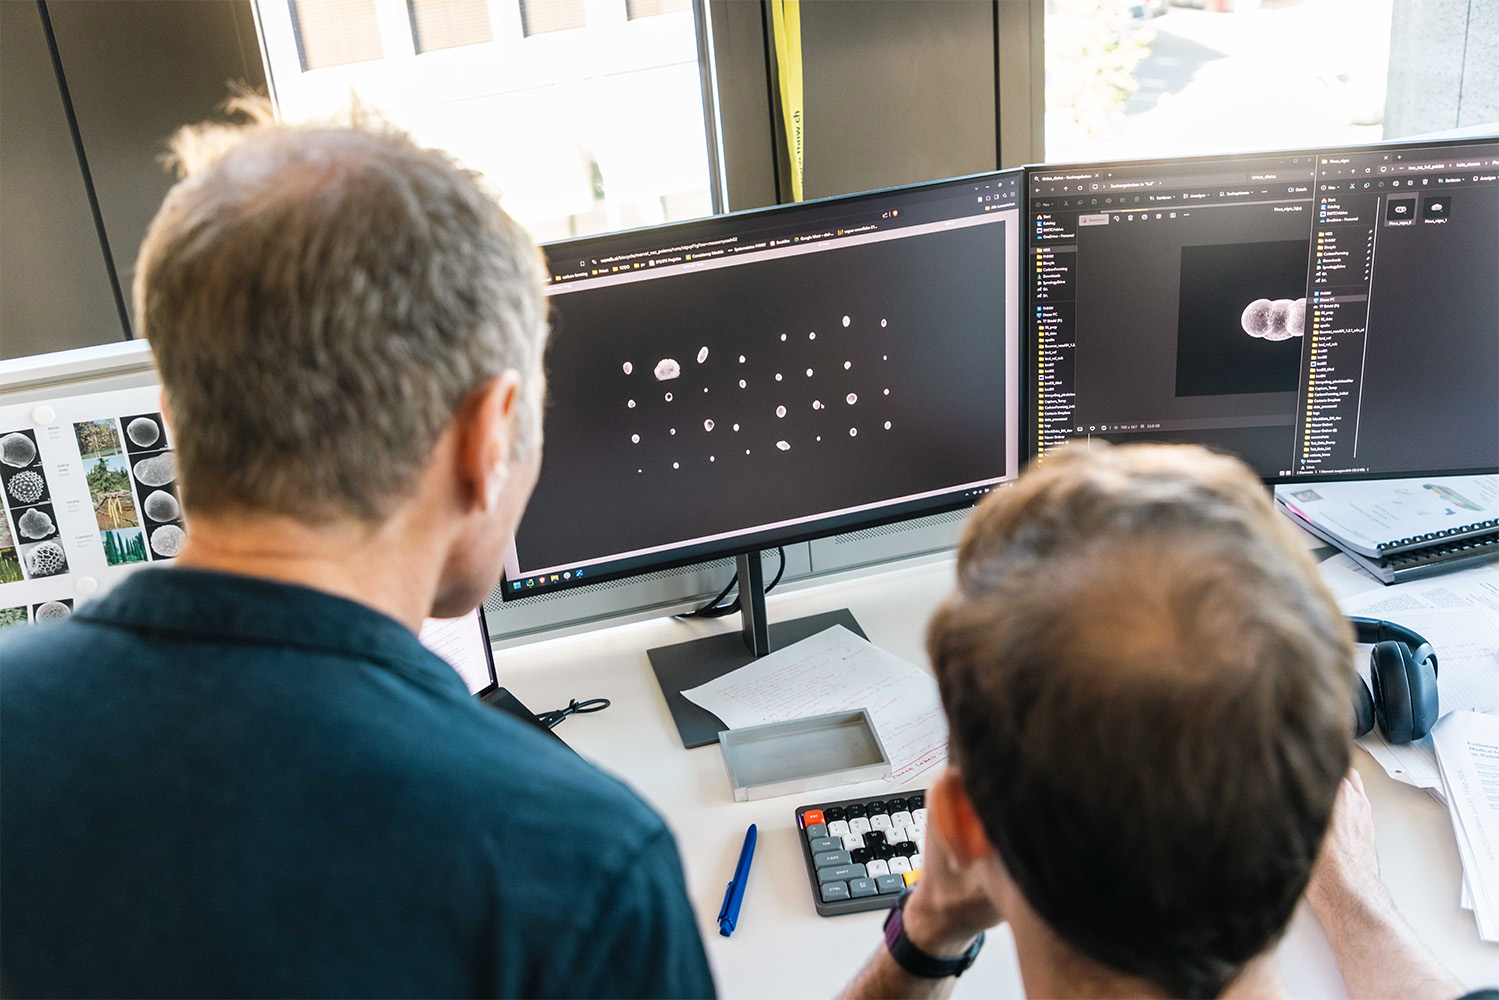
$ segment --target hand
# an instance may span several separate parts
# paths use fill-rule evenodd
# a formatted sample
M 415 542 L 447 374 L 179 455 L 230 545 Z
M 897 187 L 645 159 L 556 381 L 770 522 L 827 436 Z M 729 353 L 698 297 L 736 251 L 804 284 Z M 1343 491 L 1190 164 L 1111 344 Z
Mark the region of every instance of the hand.
M 912 889 L 902 917 L 907 938 L 920 949 L 936 957 L 955 957 L 966 952 L 981 931 L 999 924 L 1004 918 L 990 895 L 979 867 L 993 855 L 955 771 L 947 769 L 932 784 L 926 796 L 929 817 L 921 878 Z M 943 837 L 960 837 L 968 846 L 969 862 L 963 864 Z
M 1389 894 L 1380 879 L 1371 806 L 1365 794 L 1361 776 L 1351 768 L 1340 784 L 1330 824 L 1306 891 L 1307 900 L 1320 916 L 1351 901 L 1385 902 Z

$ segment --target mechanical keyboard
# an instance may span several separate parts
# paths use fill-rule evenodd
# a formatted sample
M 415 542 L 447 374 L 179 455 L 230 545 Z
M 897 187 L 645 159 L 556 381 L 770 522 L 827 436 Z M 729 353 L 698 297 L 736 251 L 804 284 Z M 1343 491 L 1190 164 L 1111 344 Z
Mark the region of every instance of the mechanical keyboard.
M 855 799 L 794 809 L 816 911 L 824 917 L 877 909 L 888 909 L 900 893 L 919 878 L 926 832 L 925 788 L 885 798 Z

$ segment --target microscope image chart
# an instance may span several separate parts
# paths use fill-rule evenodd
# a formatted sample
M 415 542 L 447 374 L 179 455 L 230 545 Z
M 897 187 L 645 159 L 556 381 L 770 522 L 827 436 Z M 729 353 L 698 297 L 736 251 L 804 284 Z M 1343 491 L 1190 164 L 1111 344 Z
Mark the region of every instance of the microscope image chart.
M 186 536 L 177 486 L 176 463 L 155 387 L 114 391 L 0 408 L 0 448 L 0 479 L 4 492 L 4 519 L 0 526 L 0 627 L 68 617 L 77 601 L 99 593 L 133 568 L 176 557 Z

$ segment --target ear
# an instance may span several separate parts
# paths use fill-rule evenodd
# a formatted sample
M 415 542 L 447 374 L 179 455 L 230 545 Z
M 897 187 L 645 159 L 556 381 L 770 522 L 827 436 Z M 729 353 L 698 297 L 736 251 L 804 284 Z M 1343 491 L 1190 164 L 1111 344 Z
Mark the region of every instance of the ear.
M 517 432 L 522 380 L 518 372 L 508 369 L 499 375 L 481 384 L 470 393 L 456 419 L 456 444 L 460 475 L 470 499 L 480 510 L 491 511 L 498 505 L 510 473 L 510 465 Z
M 961 775 L 954 767 L 946 766 L 929 786 L 926 798 L 929 825 L 933 826 L 957 864 L 965 867 L 993 855 L 994 851 L 972 802 L 963 786 Z

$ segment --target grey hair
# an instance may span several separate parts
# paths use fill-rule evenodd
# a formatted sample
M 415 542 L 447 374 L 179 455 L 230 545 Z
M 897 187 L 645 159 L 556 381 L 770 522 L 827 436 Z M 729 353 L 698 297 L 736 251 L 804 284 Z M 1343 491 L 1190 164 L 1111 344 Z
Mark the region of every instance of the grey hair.
M 265 104 L 231 104 L 250 119 L 245 125 L 207 124 L 183 129 L 172 141 L 172 157 L 181 175 L 152 222 L 139 253 L 134 286 L 136 321 L 152 345 L 173 419 L 185 502 L 191 510 L 230 509 L 296 516 L 315 523 L 343 516 L 380 521 L 410 492 L 444 430 L 474 389 L 511 368 L 522 375 L 517 457 L 541 444 L 541 359 L 547 332 L 540 253 L 480 180 L 441 151 L 420 148 L 408 136 L 358 114 L 344 127 L 281 125 Z

